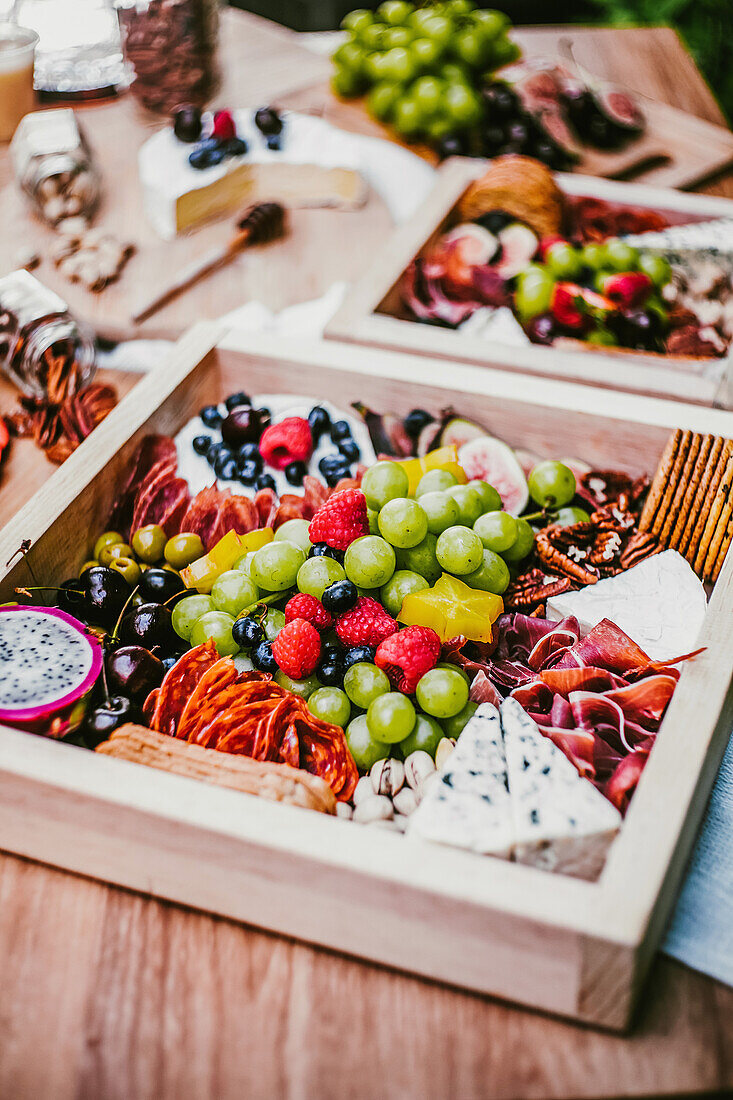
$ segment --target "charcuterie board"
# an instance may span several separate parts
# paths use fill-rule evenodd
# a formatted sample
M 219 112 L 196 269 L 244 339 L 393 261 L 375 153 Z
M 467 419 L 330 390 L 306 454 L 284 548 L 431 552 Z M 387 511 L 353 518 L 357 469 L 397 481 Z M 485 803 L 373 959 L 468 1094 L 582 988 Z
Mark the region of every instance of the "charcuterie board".
M 625 1029 L 669 912 L 733 719 L 733 639 L 728 628 L 733 590 L 733 566 L 729 558 L 721 568 L 696 645 L 705 649 L 685 664 L 646 768 L 599 880 L 587 881 L 440 845 L 411 848 L 411 838 L 132 764 L 4 727 L 0 731 L 0 846 L 11 852 L 421 975 L 609 1028 Z M 79 569 L 87 553 L 85 536 L 102 529 L 139 441 L 151 433 L 176 434 L 200 408 L 241 388 L 274 395 L 302 392 L 306 376 L 311 396 L 347 407 L 355 400 L 389 406 L 402 415 L 415 406 L 434 411 L 460 402 L 511 445 L 545 455 L 557 453 L 558 443 L 599 469 L 614 469 L 634 477 L 657 467 L 673 430 L 733 438 L 733 417 L 726 412 L 523 376 L 467 365 L 454 366 L 447 377 L 442 361 L 330 343 L 299 344 L 259 337 L 223 335 L 218 326 L 199 325 L 180 341 L 166 370 L 147 376 L 1 533 L 0 561 L 6 562 L 22 537 L 33 542 L 27 558 L 0 576 L 0 599 L 12 601 L 15 588 L 28 583 L 27 569 L 56 581 Z
M 558 339 L 551 347 L 529 342 L 526 336 L 504 342 L 501 333 L 490 339 L 450 325 L 420 323 L 405 303 L 400 284 L 413 262 L 429 255 L 447 229 L 464 220 L 459 212 L 461 201 L 474 181 L 484 176 L 489 162 L 454 157 L 441 166 L 434 189 L 414 217 L 393 235 L 374 262 L 352 289 L 325 331 L 328 337 L 477 364 L 483 364 L 622 390 L 726 407 L 731 406 L 729 355 L 717 359 L 595 345 L 576 340 Z M 629 208 L 662 216 L 672 227 L 733 218 L 733 203 L 729 199 L 680 193 L 667 189 L 568 174 L 556 174 L 557 186 L 567 202 L 597 199 L 615 209 Z

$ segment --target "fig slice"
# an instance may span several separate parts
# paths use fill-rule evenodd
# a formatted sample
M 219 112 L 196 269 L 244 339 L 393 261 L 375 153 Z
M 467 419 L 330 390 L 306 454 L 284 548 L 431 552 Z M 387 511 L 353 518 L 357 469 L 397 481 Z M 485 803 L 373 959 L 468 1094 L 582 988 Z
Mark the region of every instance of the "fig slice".
M 496 489 L 500 496 L 504 510 L 515 516 L 519 515 L 526 507 L 529 496 L 527 482 L 522 468 L 513 451 L 505 443 L 493 436 L 483 435 L 464 444 L 458 451 L 458 461 L 469 479 L 481 479 L 486 481 Z
M 486 429 L 472 421 L 452 414 L 444 420 L 438 443 L 441 447 L 453 445 L 460 449 L 466 443 L 474 439 L 486 436 Z

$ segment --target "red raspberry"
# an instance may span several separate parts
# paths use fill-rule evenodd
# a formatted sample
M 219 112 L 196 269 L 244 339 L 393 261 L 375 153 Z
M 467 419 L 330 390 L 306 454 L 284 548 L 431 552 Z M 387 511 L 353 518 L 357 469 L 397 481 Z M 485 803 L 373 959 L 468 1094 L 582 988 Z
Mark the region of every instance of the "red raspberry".
M 219 110 L 214 115 L 213 124 L 211 136 L 223 141 L 228 141 L 236 136 L 236 126 L 232 113 L 228 110 Z
M 352 608 L 338 618 L 336 626 L 337 633 L 342 642 L 349 647 L 365 645 L 377 646 L 397 630 L 397 624 L 378 601 L 370 597 L 359 597 Z
M 281 670 L 292 679 L 298 680 L 310 676 L 317 666 L 321 651 L 321 643 L 319 633 L 311 623 L 297 617 L 283 627 L 272 644 L 272 652 Z
M 369 533 L 366 498 L 360 489 L 345 489 L 332 495 L 317 511 L 310 523 L 309 530 L 309 538 L 312 544 L 324 542 L 332 548 L 344 550 L 356 539 Z
M 312 624 L 317 630 L 322 631 L 329 629 L 333 624 L 332 617 L 319 600 L 310 594 L 298 593 L 289 600 L 285 608 L 285 614 L 286 624 L 297 618 L 303 619 Z
M 265 462 L 276 469 L 281 470 L 291 463 L 297 461 L 308 462 L 313 452 L 313 441 L 308 421 L 300 417 L 288 417 L 279 423 L 268 427 L 262 435 L 259 445 L 261 454 Z
M 382 641 L 376 652 L 374 663 L 387 674 L 393 686 L 405 694 L 413 694 L 421 677 L 436 665 L 440 656 L 441 642 L 436 632 L 429 628 L 420 626 L 409 626 Z

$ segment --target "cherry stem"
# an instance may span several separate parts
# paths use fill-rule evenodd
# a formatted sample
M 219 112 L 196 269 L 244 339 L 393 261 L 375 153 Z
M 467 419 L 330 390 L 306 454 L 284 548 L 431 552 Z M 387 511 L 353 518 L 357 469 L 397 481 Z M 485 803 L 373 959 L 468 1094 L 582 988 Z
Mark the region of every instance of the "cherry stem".
M 40 586 L 16 587 L 15 593 L 19 595 L 25 595 L 30 596 L 32 592 L 39 591 L 46 591 L 67 592 L 74 595 L 85 596 L 84 592 L 53 585 L 38 585 Z
M 117 637 L 121 622 L 130 603 L 138 591 L 140 585 L 136 585 L 125 602 L 121 610 L 112 633 L 109 637 L 109 641 L 113 642 L 117 641 Z

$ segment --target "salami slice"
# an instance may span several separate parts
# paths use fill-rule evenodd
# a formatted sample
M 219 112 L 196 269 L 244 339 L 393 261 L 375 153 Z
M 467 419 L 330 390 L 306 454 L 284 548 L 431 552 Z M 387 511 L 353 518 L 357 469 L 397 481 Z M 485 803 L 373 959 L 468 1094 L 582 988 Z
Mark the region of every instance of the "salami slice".
M 202 490 L 192 498 L 181 521 L 180 531 L 198 534 L 204 546 L 207 550 L 215 544 L 213 536 L 218 524 L 223 491 L 214 486 Z
M 219 660 L 213 641 L 209 641 L 186 652 L 167 673 L 157 691 L 150 721 L 150 727 L 155 731 L 175 736 L 179 720 L 189 697 L 205 672 Z M 144 706 L 144 713 L 149 713 L 152 692 Z
M 171 437 L 160 435 L 150 435 L 143 438 L 133 458 L 125 485 L 118 497 L 108 522 L 109 529 L 118 530 L 128 538 L 132 524 L 135 501 L 142 483 L 153 467 L 163 459 L 176 461 L 176 449 L 174 441 Z
M 248 497 L 237 494 L 225 496 L 221 504 L 219 512 L 219 518 L 212 534 L 212 545 L 230 531 L 234 531 L 240 535 L 244 535 L 259 527 L 259 516 L 254 502 Z
M 174 478 L 162 484 L 149 500 L 145 509 L 139 516 L 139 524 L 133 529 L 150 524 L 156 524 L 161 525 L 169 538 L 181 531 L 181 522 L 190 502 L 190 496 L 187 482 L 180 478 Z
M 255 505 L 259 519 L 259 527 L 272 527 L 278 510 L 278 500 L 275 492 L 271 489 L 263 489 L 258 491 L 255 497 Z
M 145 522 L 144 517 L 147 513 L 148 508 L 159 489 L 175 478 L 177 466 L 175 458 L 163 458 L 152 467 L 140 485 L 134 503 L 130 534 L 138 530 Z

